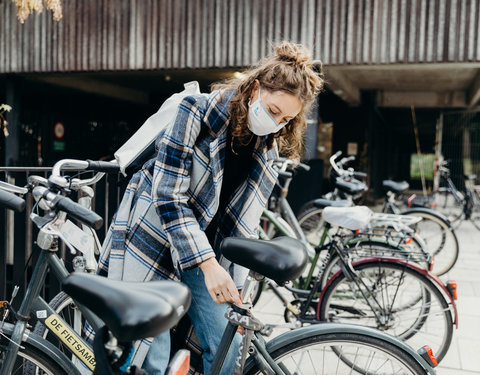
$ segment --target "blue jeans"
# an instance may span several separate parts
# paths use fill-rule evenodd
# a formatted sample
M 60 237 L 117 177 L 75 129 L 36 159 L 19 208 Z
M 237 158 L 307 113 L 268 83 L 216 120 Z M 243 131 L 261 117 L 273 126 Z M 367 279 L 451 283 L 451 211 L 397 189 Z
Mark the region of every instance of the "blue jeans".
M 190 289 L 192 294 L 192 301 L 188 313 L 190 319 L 204 351 L 203 355 L 204 375 L 208 374 L 214 356 L 219 345 L 225 328 L 227 324 L 227 320 L 224 316 L 226 311 L 227 305 L 219 305 L 212 300 L 205 285 L 203 272 L 198 268 L 181 273 L 181 281 L 187 285 Z M 153 342 L 143 364 L 142 368 L 154 375 L 162 375 L 165 371 L 167 367 L 170 354 L 170 336 L 169 332 L 165 332 L 154 338 Z M 231 375 L 233 371 L 236 358 L 242 337 L 237 333 L 231 345 L 221 371 L 219 375 Z

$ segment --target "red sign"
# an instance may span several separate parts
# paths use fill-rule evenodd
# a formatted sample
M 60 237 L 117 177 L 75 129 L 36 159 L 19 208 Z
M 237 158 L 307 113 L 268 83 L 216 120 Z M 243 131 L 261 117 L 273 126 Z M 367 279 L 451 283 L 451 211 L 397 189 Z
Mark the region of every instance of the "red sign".
M 54 126 L 54 133 L 56 137 L 56 138 L 61 139 L 63 138 L 65 131 L 65 129 L 63 123 L 59 122 L 57 122 Z

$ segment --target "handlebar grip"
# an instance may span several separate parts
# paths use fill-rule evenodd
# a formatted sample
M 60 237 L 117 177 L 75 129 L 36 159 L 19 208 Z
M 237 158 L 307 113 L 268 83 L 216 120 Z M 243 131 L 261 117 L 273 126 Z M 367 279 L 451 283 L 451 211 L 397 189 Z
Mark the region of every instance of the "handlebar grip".
M 101 228 L 103 224 L 103 218 L 94 212 L 84 207 L 79 204 L 74 202 L 67 197 L 62 196 L 58 195 L 55 199 L 54 205 L 61 210 L 66 212 L 75 218 L 92 227 L 97 230 Z
M 299 163 L 298 166 L 304 170 L 307 171 L 308 171 L 312 168 L 310 166 L 303 163 Z
M 17 212 L 21 212 L 24 210 L 25 206 L 25 201 L 24 199 L 19 197 L 14 194 L 0 189 L 0 206 L 11 209 Z
M 291 178 L 293 177 L 293 173 L 288 171 L 277 171 L 279 176 L 280 177 L 287 178 Z
M 355 171 L 354 173 L 353 171 L 353 176 L 357 178 L 366 178 L 367 176 L 367 174 L 363 172 L 359 172 Z
M 119 166 L 116 162 L 100 161 L 86 160 L 88 164 L 88 168 L 87 169 L 89 170 L 108 173 L 117 173 L 121 170 Z
M 351 161 L 355 160 L 355 156 L 347 156 L 349 157 L 345 157 L 339 162 L 345 164 L 350 162 Z

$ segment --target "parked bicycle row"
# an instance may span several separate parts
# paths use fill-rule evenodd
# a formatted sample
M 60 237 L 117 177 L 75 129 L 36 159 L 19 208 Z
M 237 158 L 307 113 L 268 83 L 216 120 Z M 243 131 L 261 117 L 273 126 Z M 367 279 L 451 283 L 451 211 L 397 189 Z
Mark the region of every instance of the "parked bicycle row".
M 271 211 L 265 211 L 261 229 L 263 236 L 274 236 L 275 232 L 287 231 L 287 237 L 269 240 L 225 239 L 222 249 L 227 258 L 251 270 L 242 293 L 242 306 L 229 309 L 230 325 L 210 373 L 218 373 L 238 325 L 244 326 L 244 343 L 238 367 L 239 372 L 294 373 L 327 372 L 333 368 L 347 368 L 355 373 L 433 373 L 434 361 L 422 345 L 429 345 L 440 361 L 448 349 L 454 325 L 457 321 L 453 285 L 446 286 L 431 272 L 434 267 L 427 246 L 411 229 L 423 219 L 416 216 L 376 215 L 363 207 L 349 207 L 351 203 L 324 199 L 309 203 L 297 219 L 288 208 L 288 202 L 277 196 L 278 207 L 284 204 L 284 217 L 270 205 Z M 141 371 L 128 363 L 133 341 L 150 337 L 175 325 L 188 307 L 189 297 L 185 289 L 172 287 L 168 282 L 150 286 L 139 284 L 126 285 L 90 275 L 94 269 L 96 242 L 91 228 L 98 229 L 103 220 L 87 208 L 72 201 L 67 197 L 72 191 L 96 183 L 105 173 L 119 170 L 114 163 L 65 160 L 56 164 L 48 180 L 31 175 L 28 186 L 21 189 L 3 184 L 0 188 L 19 194 L 32 194 L 36 203 L 29 217 L 39 229 L 37 243 L 41 251 L 25 297 L 18 311 L 13 310 L 9 302 L 5 308 L 1 325 L 2 341 L 0 360 L 3 374 L 18 372 L 75 373 L 96 368 L 98 373 L 106 373 L 103 366 L 119 373 Z M 286 301 L 285 319 L 293 330 L 267 342 L 274 325 L 257 321 L 252 314 L 252 306 L 263 289 L 259 281 L 274 289 L 284 285 L 292 292 L 292 301 Z M 48 304 L 38 296 L 48 271 L 63 281 L 65 290 Z M 57 255 L 59 239 L 76 255 L 74 275 L 69 276 L 69 270 Z M 281 158 L 276 163 L 284 193 L 293 174 L 294 162 Z M 65 167 L 102 171 L 92 179 L 66 178 L 60 174 Z M 86 321 L 98 334 L 94 347 L 79 334 Z M 5 192 L 0 199 L 8 208 L 22 209 L 21 199 Z M 316 223 L 314 232 L 310 224 L 322 209 L 322 224 Z M 67 216 L 79 220 L 83 225 L 67 220 Z M 175 360 L 184 371 L 185 362 Z M 322 320 L 333 323 L 318 325 Z M 109 329 L 101 328 L 103 320 Z M 290 228 L 287 220 L 295 220 Z M 177 329 L 177 335 L 186 331 Z M 395 336 L 385 335 L 382 330 Z

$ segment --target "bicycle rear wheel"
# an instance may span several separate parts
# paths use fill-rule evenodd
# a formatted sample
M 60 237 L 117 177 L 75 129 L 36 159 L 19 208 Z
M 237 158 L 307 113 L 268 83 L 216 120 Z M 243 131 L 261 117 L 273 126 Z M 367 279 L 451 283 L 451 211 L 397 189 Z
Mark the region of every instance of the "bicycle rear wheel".
M 432 272 L 436 275 L 443 275 L 453 268 L 458 258 L 459 250 L 459 243 L 454 229 L 440 216 L 434 212 L 427 212 L 420 210 L 409 210 L 402 213 L 402 215 L 409 215 L 418 216 L 423 219 L 412 227 L 427 245 L 427 249 L 434 258 L 434 262 Z
M 35 374 L 42 375 L 68 375 L 68 373 L 53 360 L 36 348 L 27 343 L 22 343 L 22 348 L 19 349 L 15 364 L 11 374 L 14 375 L 24 374 L 27 368 L 35 368 L 36 370 Z M 8 341 L 4 337 L 0 337 L 0 368 L 2 367 L 8 345 Z
M 330 333 L 316 335 L 306 338 L 300 338 L 268 353 L 286 374 L 294 374 L 298 375 L 307 374 L 323 375 L 332 374 L 358 374 L 379 375 L 394 374 L 425 375 L 426 371 L 406 352 L 393 344 L 382 339 L 355 333 Z M 252 375 L 261 373 L 261 368 L 254 366 L 246 369 L 245 374 Z
M 341 273 L 326 286 L 317 310 L 317 318 L 322 321 L 338 322 L 359 324 L 376 328 L 393 335 L 405 341 L 414 348 L 427 344 L 431 347 L 440 363 L 447 352 L 452 339 L 453 329 L 452 317 L 449 305 L 440 291 L 426 276 L 404 264 L 391 263 L 378 260 L 353 265 L 355 272 L 355 278 L 350 278 Z

